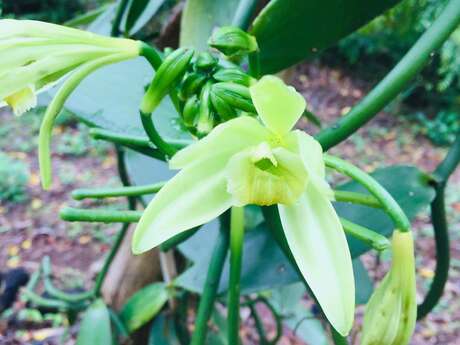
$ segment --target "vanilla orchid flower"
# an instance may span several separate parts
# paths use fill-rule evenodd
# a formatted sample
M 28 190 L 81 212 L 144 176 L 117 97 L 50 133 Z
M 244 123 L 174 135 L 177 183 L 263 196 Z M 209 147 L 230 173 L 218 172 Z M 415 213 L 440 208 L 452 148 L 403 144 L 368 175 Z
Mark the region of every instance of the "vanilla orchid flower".
M 171 169 L 181 169 L 179 173 L 169 181 L 149 204 L 136 228 L 133 239 L 133 252 L 138 254 L 148 250 L 184 231 L 211 221 L 231 207 L 252 204 L 264 206 L 277 204 L 284 232 L 291 251 L 302 274 L 309 285 L 329 321 L 340 334 L 345 335 L 350 331 L 354 317 L 355 295 L 352 263 L 345 235 L 338 217 L 331 203 L 333 193 L 325 178 L 325 168 L 322 149 L 317 141 L 302 131 L 292 129 L 306 108 L 305 99 L 291 87 L 286 86 L 278 77 L 266 76 L 249 88 L 251 97 L 260 119 L 244 116 L 231 120 L 216 127 L 209 135 L 174 155 L 169 164 Z
M 58 25 L 29 20 L 2 19 L 0 23 L 0 103 L 5 103 L 11 106 L 15 114 L 19 115 L 36 106 L 37 102 L 36 94 L 54 83 L 66 75 L 76 70 L 85 69 L 91 71 L 104 65 L 132 58 L 139 55 L 140 43 L 132 40 L 106 37 L 83 31 Z

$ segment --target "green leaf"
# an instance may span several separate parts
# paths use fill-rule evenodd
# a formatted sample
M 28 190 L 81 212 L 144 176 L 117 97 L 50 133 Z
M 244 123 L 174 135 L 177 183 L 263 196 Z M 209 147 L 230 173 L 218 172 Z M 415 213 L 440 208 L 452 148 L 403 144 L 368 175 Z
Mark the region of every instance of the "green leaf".
M 142 59 L 136 59 L 105 67 L 95 72 L 83 81 L 67 101 L 65 107 L 76 115 L 83 121 L 89 125 L 99 127 L 121 133 L 136 135 L 145 135 L 141 123 L 138 110 L 144 93 L 144 86 L 149 83 L 153 75 L 151 67 Z M 188 137 L 182 130 L 179 124 L 179 118 L 168 96 L 162 102 L 153 115 L 160 132 L 167 138 L 179 139 Z
M 198 50 L 208 50 L 207 41 L 215 27 L 217 27 L 230 24 L 238 6 L 240 0 L 187 0 L 182 16 L 180 40 L 180 46 L 192 47 Z
M 174 321 L 171 317 L 166 316 L 163 314 L 159 314 L 155 319 L 152 325 L 150 333 L 148 345 L 180 345 L 176 332 L 175 328 Z
M 136 33 L 144 27 L 149 21 L 158 11 L 163 4 L 164 4 L 165 0 L 132 0 L 132 1 L 127 14 L 125 26 L 125 30 L 130 36 Z
M 334 43 L 357 29 L 399 2 L 399 0 L 351 0 L 347 1 L 339 0 L 272 0 L 262 11 L 256 19 L 251 33 L 256 36 L 260 51 L 262 74 L 274 73 L 310 57 L 315 56 L 318 52 Z
M 76 345 L 86 345 L 90 344 L 107 345 L 112 345 L 112 336 L 109 311 L 102 300 L 96 300 L 87 310 L 84 314 L 80 327 L 80 330 L 77 338 Z
M 138 291 L 132 296 L 127 301 L 122 308 L 120 315 L 127 329 L 130 333 L 141 327 L 151 320 L 162 308 L 168 299 L 168 293 L 166 285 L 163 283 L 154 283 L 145 287 Z
M 265 290 L 299 281 L 299 277 L 275 242 L 270 233 L 266 228 L 265 224 L 261 224 L 252 230 L 247 230 L 245 237 L 243 252 L 243 263 L 241 279 L 241 286 L 242 294 L 248 294 L 256 291 Z M 180 275 L 176 280 L 176 284 L 192 292 L 202 293 L 207 270 L 215 243 L 218 235 L 218 222 L 215 221 L 205 225 L 193 236 L 187 241 L 180 245 L 179 249 L 184 256 L 194 263 L 192 267 Z M 219 293 L 223 293 L 228 289 L 229 268 L 228 257 L 227 259 L 219 286 Z
M 435 192 L 430 183 L 430 178 L 427 174 L 412 166 L 391 166 L 391 167 L 379 169 L 371 174 L 382 186 L 386 188 L 399 204 L 410 220 L 413 220 L 417 214 L 427 208 L 435 196 Z M 336 203 L 334 205 L 339 216 L 361 225 L 369 228 L 387 237 L 391 235 L 394 229 L 394 225 L 390 219 L 383 211 L 362 206 L 345 203 Z M 370 248 L 362 242 L 349 236 L 348 241 L 353 258 L 356 257 L 369 250 Z M 339 190 L 359 192 L 369 194 L 366 189 L 356 182 L 353 181 L 338 187 Z
M 366 304 L 370 297 L 373 291 L 373 283 L 366 269 L 360 259 L 361 258 L 355 258 L 353 261 L 353 266 L 355 282 L 355 288 L 356 286 L 355 292 L 356 296 L 355 297 L 355 301 L 357 305 Z
M 311 344 L 320 345 L 328 345 L 329 343 L 328 337 L 320 321 L 302 300 L 306 293 L 306 289 L 304 283 L 294 283 L 271 291 L 271 295 L 269 301 L 278 313 L 283 316 L 283 324 L 294 332 L 297 337 Z

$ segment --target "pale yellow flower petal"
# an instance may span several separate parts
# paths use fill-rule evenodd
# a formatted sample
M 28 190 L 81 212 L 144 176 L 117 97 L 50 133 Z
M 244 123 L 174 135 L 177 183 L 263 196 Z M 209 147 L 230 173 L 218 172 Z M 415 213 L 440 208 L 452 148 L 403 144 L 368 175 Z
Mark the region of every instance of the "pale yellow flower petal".
M 302 115 L 306 107 L 306 102 L 302 95 L 297 92 L 294 88 L 285 84 L 280 78 L 273 76 L 265 76 L 255 84 L 249 88 L 252 100 L 259 116 L 267 128 L 278 135 L 283 136 L 291 130 Z
M 303 276 L 312 290 L 327 318 L 334 328 L 344 336 L 348 334 L 353 324 L 355 303 L 355 290 L 351 257 L 344 232 L 338 217 L 329 200 L 310 183 L 306 191 L 294 205 L 278 205 L 282 224 L 289 247 Z

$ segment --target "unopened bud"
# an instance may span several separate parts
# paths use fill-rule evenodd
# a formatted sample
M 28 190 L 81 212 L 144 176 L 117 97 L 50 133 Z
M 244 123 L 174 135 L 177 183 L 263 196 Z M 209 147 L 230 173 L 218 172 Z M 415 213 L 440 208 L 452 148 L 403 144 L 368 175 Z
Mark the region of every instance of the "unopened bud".
M 227 56 L 239 56 L 251 53 L 258 50 L 258 46 L 255 37 L 251 35 L 239 28 L 235 27 L 228 26 L 226 27 L 222 27 L 216 30 L 211 37 L 208 42 L 210 46 L 218 50 Z
M 220 98 L 225 101 L 228 105 L 234 108 L 239 109 L 246 112 L 252 113 L 256 113 L 256 110 L 252 102 L 249 90 L 249 88 L 243 85 L 232 83 L 224 82 L 213 84 L 212 92 L 216 94 Z
M 416 296 L 415 269 L 414 255 L 412 234 L 409 232 L 402 232 L 396 229 L 393 234 L 392 245 L 393 256 L 391 269 L 386 275 L 380 285 L 374 292 L 367 305 L 364 318 L 362 338 L 361 345 L 407 345 L 414 331 L 417 311 Z
M 201 88 L 205 83 L 207 79 L 206 75 L 194 72 L 193 72 L 186 75 L 180 87 L 179 97 L 184 100 L 199 92 Z
M 214 116 L 211 109 L 211 101 L 210 97 L 212 85 L 209 81 L 203 88 L 200 97 L 200 105 L 198 118 L 196 127 L 197 133 L 200 137 L 207 135 L 213 129 L 214 125 Z
M 187 100 L 184 106 L 183 111 L 183 119 L 184 125 L 190 128 L 194 127 L 196 123 L 199 112 L 200 107 L 200 103 L 198 97 L 194 95 L 188 99 Z
M 148 114 L 152 113 L 162 100 L 183 75 L 185 73 L 194 54 L 193 50 L 182 48 L 171 53 L 166 57 L 156 73 L 152 82 L 145 95 L 141 105 L 141 112 L 144 114 Z
M 211 91 L 211 101 L 214 108 L 217 113 L 222 119 L 226 121 L 231 119 L 237 116 L 237 113 L 235 109 L 224 100 L 217 94 Z
M 248 87 L 255 83 L 256 79 L 245 73 L 237 68 L 228 68 L 226 69 L 222 69 L 216 72 L 213 76 L 217 81 L 224 82 L 230 82 L 243 85 Z
M 201 52 L 198 56 L 195 63 L 195 67 L 199 70 L 208 71 L 212 70 L 217 64 L 218 63 L 218 59 L 208 52 Z

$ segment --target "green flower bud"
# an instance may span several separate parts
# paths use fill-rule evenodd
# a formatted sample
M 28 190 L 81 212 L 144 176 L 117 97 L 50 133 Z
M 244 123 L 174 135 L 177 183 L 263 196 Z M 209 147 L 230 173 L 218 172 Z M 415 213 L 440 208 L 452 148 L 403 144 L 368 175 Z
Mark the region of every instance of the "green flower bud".
M 185 104 L 183 110 L 183 121 L 185 125 L 186 126 L 190 128 L 195 126 L 199 112 L 200 108 L 200 102 L 197 96 L 195 95 L 194 95 L 188 99 Z
M 374 292 L 367 305 L 364 318 L 362 338 L 361 345 L 407 345 L 409 342 L 415 327 L 417 310 L 414 253 L 412 234 L 409 232 L 402 232 L 396 229 L 393 234 L 392 245 L 393 257 L 392 266 L 380 285 Z
M 218 59 L 208 52 L 201 52 L 198 56 L 195 63 L 195 67 L 199 70 L 208 71 L 212 70 L 217 64 L 218 63 Z
M 179 97 L 184 100 L 197 93 L 198 93 L 201 88 L 205 83 L 207 79 L 206 75 L 194 72 L 193 72 L 186 75 L 182 83 L 180 88 Z
M 231 119 L 237 116 L 237 114 L 236 110 L 217 94 L 215 93 L 211 90 L 211 101 L 213 106 L 217 113 L 222 119 L 226 121 Z
M 166 47 L 165 49 L 164 47 L 163 53 L 163 57 L 165 58 L 173 52 L 174 52 L 174 49 L 170 47 Z
M 141 106 L 141 112 L 144 114 L 151 114 L 175 84 L 185 73 L 193 56 L 194 52 L 192 49 L 180 48 L 170 54 L 166 57 L 156 73 L 143 99 Z
M 211 109 L 211 102 L 210 97 L 212 85 L 209 81 L 203 88 L 200 97 L 200 105 L 198 118 L 196 126 L 197 130 L 197 134 L 201 137 L 207 135 L 214 127 L 214 116 Z
M 244 72 L 237 68 L 229 68 L 227 69 L 222 69 L 216 72 L 213 76 L 217 81 L 224 82 L 230 82 L 243 85 L 248 87 L 254 84 L 257 80 Z
M 212 92 L 217 96 L 223 100 L 230 106 L 241 110 L 247 112 L 252 113 L 256 113 L 256 110 L 254 106 L 249 92 L 249 88 L 245 86 L 233 83 L 223 82 L 214 84 L 212 88 Z
M 229 56 L 245 55 L 258 50 L 258 46 L 255 37 L 251 35 L 239 28 L 235 27 L 228 26 L 226 27 L 222 27 L 216 30 L 211 37 L 208 42 L 209 46 L 213 47 L 223 53 L 224 55 Z

